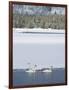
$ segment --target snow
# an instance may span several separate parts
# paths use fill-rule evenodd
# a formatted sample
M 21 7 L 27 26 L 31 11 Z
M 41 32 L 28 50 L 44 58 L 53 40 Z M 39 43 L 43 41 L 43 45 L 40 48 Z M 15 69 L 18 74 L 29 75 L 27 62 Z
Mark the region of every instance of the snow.
M 53 29 L 49 28 L 48 29 L 36 28 L 28 29 L 30 28 L 13 28 L 14 32 L 43 32 L 47 33 L 45 32 L 50 33 L 65 33 L 65 30 L 63 29 L 59 29 L 61 30 L 57 29 Z

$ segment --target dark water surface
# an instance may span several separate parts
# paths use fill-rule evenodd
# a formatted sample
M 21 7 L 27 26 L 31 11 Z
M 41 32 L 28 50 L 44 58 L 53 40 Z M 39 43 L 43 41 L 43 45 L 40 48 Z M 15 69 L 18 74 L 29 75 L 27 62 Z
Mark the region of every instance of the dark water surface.
M 13 70 L 13 86 L 18 86 L 25 85 L 29 85 L 42 84 L 51 84 L 60 83 L 64 83 L 65 81 L 65 69 L 61 68 L 59 69 L 53 69 L 52 73 L 42 72 L 29 73 L 24 71 L 25 70 L 19 69 L 17 69 Z

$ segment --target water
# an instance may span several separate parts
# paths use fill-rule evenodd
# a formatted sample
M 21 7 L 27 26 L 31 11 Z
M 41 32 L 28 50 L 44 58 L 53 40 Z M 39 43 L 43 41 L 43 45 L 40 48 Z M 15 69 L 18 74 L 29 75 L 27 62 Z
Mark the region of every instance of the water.
M 51 66 L 56 67 L 65 67 L 65 42 L 64 44 L 65 40 L 65 35 L 63 34 L 32 34 L 28 33 L 30 34 L 26 34 L 15 32 L 14 31 L 13 38 L 13 68 L 16 69 L 26 68 L 30 67 L 26 64 L 30 62 L 32 67 L 34 64 L 37 64 L 38 68 L 49 67 Z
M 17 86 L 26 85 L 34 85 L 38 84 L 36 85 L 41 84 L 51 84 L 60 83 L 58 84 L 66 82 L 65 81 L 65 72 L 64 68 L 58 68 L 60 69 L 56 68 L 58 69 L 53 69 L 52 73 L 46 73 L 40 72 L 30 73 L 23 71 L 25 70 L 18 69 L 20 70 L 17 69 L 13 71 L 13 86 Z
M 58 44 L 63 43 L 65 42 L 65 34 L 63 33 L 61 34 L 60 32 L 59 34 L 55 33 L 43 33 L 45 34 L 41 33 L 27 33 L 15 32 L 14 30 L 13 35 L 13 40 L 14 44 L 21 43 L 37 43 L 35 44 L 40 43 L 46 44 L 44 43 L 49 44 L 47 43 L 51 44 L 54 43 L 55 44 L 60 43 Z
M 29 85 L 42 84 L 47 84 L 64 83 L 65 81 L 65 68 L 64 70 L 65 64 L 65 36 L 64 32 L 63 34 L 36 34 L 32 33 L 34 34 L 28 33 L 29 34 L 23 33 L 25 34 L 21 33 L 15 32 L 13 34 L 13 86 Z M 29 68 L 27 64 L 29 61 L 31 64 L 32 65 L 36 64 L 38 67 L 36 68 L 40 68 L 53 66 L 54 68 L 52 73 L 41 73 L 43 72 L 29 73 L 24 71 L 24 68 Z

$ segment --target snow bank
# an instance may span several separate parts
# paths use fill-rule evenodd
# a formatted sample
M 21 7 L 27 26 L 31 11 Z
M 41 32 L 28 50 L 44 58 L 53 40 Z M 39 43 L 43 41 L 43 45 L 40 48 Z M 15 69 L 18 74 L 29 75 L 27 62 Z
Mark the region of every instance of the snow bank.
M 60 29 L 54 29 L 48 28 L 48 29 L 36 28 L 28 29 L 30 28 L 13 28 L 13 31 L 18 32 L 25 32 L 23 33 L 28 32 L 32 32 L 30 33 L 39 32 L 43 32 L 47 33 L 45 32 L 50 33 L 65 33 L 65 30 L 63 29 L 58 30 Z

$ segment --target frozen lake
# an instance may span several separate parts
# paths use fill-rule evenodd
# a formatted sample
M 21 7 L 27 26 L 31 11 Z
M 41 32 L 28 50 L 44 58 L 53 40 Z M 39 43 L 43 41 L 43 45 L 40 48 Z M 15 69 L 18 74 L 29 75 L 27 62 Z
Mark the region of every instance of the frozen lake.
M 41 43 L 45 44 L 44 43 L 48 44 L 49 43 L 53 44 L 60 43 L 64 43 L 65 37 L 64 30 L 55 30 L 51 31 L 53 30 L 48 30 L 43 32 L 41 28 L 41 32 L 39 32 L 39 29 L 34 31 L 34 32 L 32 32 L 30 33 L 31 30 L 28 31 L 28 30 L 19 29 L 21 30 L 17 29 L 15 31 L 14 29 L 13 36 L 13 42 L 16 43 L 39 43 L 43 44 Z M 38 32 L 37 34 L 36 32 L 37 30 Z M 24 32 L 27 31 L 29 32 Z M 33 28 L 33 30 L 34 30 L 34 29 Z M 44 33 L 46 34 L 43 34 Z
M 39 66 L 36 68 L 40 68 L 52 66 L 58 68 L 62 67 L 63 69 L 65 66 L 65 35 L 66 34 L 62 33 L 57 34 L 59 33 L 53 34 L 55 33 L 50 34 L 52 33 L 43 34 L 39 33 L 41 34 L 36 33 L 38 34 L 33 33 L 32 35 L 32 33 L 28 33 L 18 32 L 14 31 L 13 34 L 13 68 L 15 69 L 19 69 L 26 68 L 28 67 L 27 63 L 30 62 L 31 62 L 32 65 L 36 64 Z

